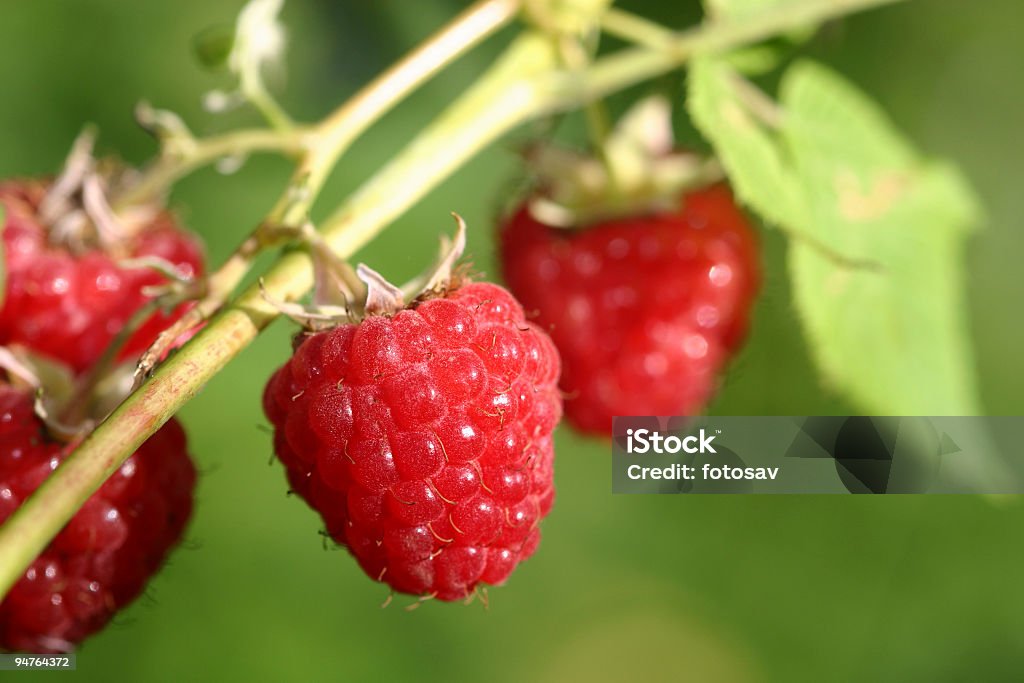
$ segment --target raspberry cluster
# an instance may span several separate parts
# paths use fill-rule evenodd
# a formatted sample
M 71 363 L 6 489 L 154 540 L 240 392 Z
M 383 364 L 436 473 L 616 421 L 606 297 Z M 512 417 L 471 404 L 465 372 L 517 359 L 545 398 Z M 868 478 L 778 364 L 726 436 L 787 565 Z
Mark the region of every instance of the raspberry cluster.
M 556 386 L 561 363 L 547 334 L 525 319 L 520 305 L 502 287 L 474 282 L 418 303 L 391 316 L 368 316 L 360 322 L 297 337 L 294 356 L 271 377 L 264 395 L 264 410 L 275 428 L 274 446 L 293 490 L 321 515 L 332 538 L 349 549 L 367 574 L 401 592 L 452 600 L 468 597 L 480 583 L 502 584 L 517 564 L 531 555 L 539 542 L 538 522 L 549 512 L 554 498 L 552 432 L 561 415 L 561 400 Z

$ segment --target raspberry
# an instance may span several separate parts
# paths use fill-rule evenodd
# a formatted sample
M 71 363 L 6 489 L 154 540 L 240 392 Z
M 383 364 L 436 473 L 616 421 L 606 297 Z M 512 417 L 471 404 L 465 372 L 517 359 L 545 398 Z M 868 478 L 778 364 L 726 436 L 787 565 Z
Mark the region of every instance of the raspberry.
M 179 228 L 170 214 L 162 211 L 129 235 L 116 256 L 93 245 L 68 245 L 52 242 L 50 229 L 40 220 L 39 209 L 48 187 L 38 182 L 14 181 L 0 184 L 0 201 L 7 210 L 2 232 L 6 256 L 6 294 L 0 307 L 0 345 L 19 343 L 63 362 L 79 372 L 96 362 L 136 311 L 148 300 L 143 288 L 166 284 L 166 277 L 150 268 L 122 268 L 117 262 L 126 258 L 157 257 L 175 266 L 185 276 L 198 276 L 203 268 L 202 248 L 197 239 Z M 159 332 L 185 312 L 183 306 L 169 315 L 158 311 L 133 334 L 120 351 L 119 360 L 136 358 L 154 341 Z
M 401 592 L 452 600 L 468 597 L 480 583 L 502 585 L 517 564 L 532 555 L 539 541 L 538 524 L 554 503 L 552 432 L 562 413 L 556 386 L 560 363 L 552 342 L 537 326 L 525 321 L 521 307 L 507 291 L 493 284 L 474 283 L 414 304 L 390 316 L 372 315 L 359 322 L 297 337 L 294 356 L 270 378 L 263 398 L 265 412 L 275 428 L 274 447 L 293 490 L 321 515 L 331 537 L 350 551 L 367 574 Z
M 525 204 L 501 227 L 501 266 L 509 286 L 528 310 L 536 310 L 538 324 L 549 331 L 565 362 L 561 388 L 567 393 L 566 416 L 581 431 L 610 435 L 613 416 L 690 414 L 700 411 L 714 392 L 717 374 L 741 343 L 747 331 L 749 312 L 759 286 L 759 271 L 754 234 L 723 184 L 685 194 L 678 210 L 604 221 L 576 230 L 552 228 L 535 219 Z
M 88 501 L 33 563 L 0 604 L 0 649 L 42 653 L 67 651 L 110 621 L 114 614 L 137 597 L 181 537 L 191 513 L 196 472 L 186 450 L 185 431 L 172 419 L 138 449 Z M 49 440 L 39 419 L 33 413 L 33 394 L 0 382 L 0 525 L 4 522 L 70 452 L 71 447 Z

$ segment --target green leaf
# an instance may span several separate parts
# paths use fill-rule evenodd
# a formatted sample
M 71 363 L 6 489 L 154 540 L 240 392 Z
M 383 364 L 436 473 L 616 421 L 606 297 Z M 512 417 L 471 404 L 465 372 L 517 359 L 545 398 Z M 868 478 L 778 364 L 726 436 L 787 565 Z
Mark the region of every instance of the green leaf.
M 724 61 L 706 60 L 694 66 L 689 103 L 695 121 L 717 150 L 741 200 L 794 236 L 789 256 L 795 303 L 816 362 L 825 378 L 863 408 L 877 414 L 972 414 L 978 411 L 963 297 L 962 245 L 969 227 L 977 221 L 978 209 L 966 183 L 952 166 L 923 160 L 870 99 L 828 69 L 805 61 L 790 68 L 781 82 L 781 105 L 770 127 L 754 114 L 765 107 Z
M 805 223 L 800 189 L 794 171 L 787 167 L 774 134 L 766 130 L 743 103 L 735 88 L 737 74 L 725 61 L 706 57 L 692 61 L 689 77 L 689 109 L 696 125 L 712 143 L 740 200 L 753 207 L 769 221 L 786 225 L 797 225 Z
M 860 403 L 879 413 L 970 414 L 978 411 L 964 312 L 962 250 L 966 229 L 978 219 L 975 203 L 963 179 L 950 166 L 923 161 L 868 98 L 825 68 L 801 62 L 786 73 L 781 90 L 785 113 L 784 134 L 810 209 L 810 223 L 805 227 L 820 241 L 849 258 L 876 260 L 879 269 L 855 269 L 838 265 L 819 250 L 794 241 L 790 257 L 796 303 L 819 364 L 826 376 Z

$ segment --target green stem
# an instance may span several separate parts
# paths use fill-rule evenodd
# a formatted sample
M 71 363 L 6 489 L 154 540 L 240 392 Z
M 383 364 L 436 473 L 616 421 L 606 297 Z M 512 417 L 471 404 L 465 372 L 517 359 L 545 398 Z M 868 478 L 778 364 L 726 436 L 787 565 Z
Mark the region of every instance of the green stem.
M 660 49 L 671 43 L 677 37 L 671 30 L 645 18 L 613 7 L 608 9 L 601 19 L 601 26 L 604 31 L 621 39 L 649 47 Z
M 478 152 L 535 113 L 548 110 L 539 100 L 535 83 L 554 68 L 558 59 L 554 45 L 545 37 L 527 33 L 516 41 L 497 64 L 469 90 L 323 222 L 321 227 L 328 245 L 345 256 L 352 252 L 352 244 L 360 246 L 369 242 L 375 235 Z
M 787 4 L 781 9 L 743 19 L 741 23 L 713 22 L 676 34 L 672 40 L 659 47 L 635 47 L 604 58 L 595 63 L 585 78 L 575 78 L 565 74 L 555 74 L 542 86 L 547 90 L 542 98 L 558 109 L 579 105 L 665 73 L 683 64 L 696 54 L 715 53 L 754 43 L 798 28 L 816 25 L 828 20 L 866 9 L 904 2 L 906 0 L 804 0 Z
M 305 176 L 306 188 L 317 192 L 341 155 L 365 130 L 407 95 L 418 85 L 424 82 L 457 57 L 512 20 L 519 11 L 521 0 L 481 0 L 465 11 L 442 31 L 394 66 L 382 74 L 362 92 L 332 114 L 320 124 L 319 145 L 305 165 L 300 166 L 299 173 Z M 306 216 L 290 216 L 286 223 L 297 222 Z
M 593 152 L 601 161 L 609 179 L 609 190 L 615 194 L 620 187 L 616 180 L 616 170 L 608 154 L 608 141 L 612 131 L 611 119 L 604 101 L 594 98 L 583 106 L 583 111 L 587 132 Z M 584 72 L 592 62 L 594 50 L 589 50 L 578 37 L 570 35 L 560 36 L 559 46 L 562 65 L 567 72 L 577 75 Z
M 172 154 L 163 154 L 143 172 L 141 179 L 123 194 L 117 197 L 116 204 L 118 208 L 148 201 L 162 194 L 177 181 L 201 167 L 228 156 L 256 152 L 280 152 L 292 155 L 301 154 L 306 147 L 306 129 L 297 128 L 285 133 L 268 129 L 241 130 L 215 136 L 193 140 L 186 152 Z
M 784 14 L 753 17 L 744 24 L 711 24 L 679 36 L 663 49 L 640 48 L 600 60 L 583 75 L 569 75 L 556 71 L 557 58 L 550 40 L 530 32 L 518 38 L 495 66 L 323 224 L 325 238 L 342 258 L 351 255 L 474 154 L 526 120 L 576 106 L 675 68 L 696 52 L 724 50 L 863 8 L 899 0 L 807 0 L 788 6 Z M 89 496 L 151 435 L 279 314 L 262 297 L 258 288 L 250 288 L 212 320 L 206 328 L 165 363 L 89 436 L 0 529 L 0 591 L 5 593 Z M 282 257 L 264 278 L 264 287 L 275 299 L 293 300 L 302 296 L 314 283 L 309 256 L 295 251 Z
M 254 106 L 267 122 L 276 132 L 287 133 L 295 129 L 295 124 L 287 113 L 266 88 L 258 73 L 249 74 L 243 73 L 240 84 L 240 90 L 247 101 Z

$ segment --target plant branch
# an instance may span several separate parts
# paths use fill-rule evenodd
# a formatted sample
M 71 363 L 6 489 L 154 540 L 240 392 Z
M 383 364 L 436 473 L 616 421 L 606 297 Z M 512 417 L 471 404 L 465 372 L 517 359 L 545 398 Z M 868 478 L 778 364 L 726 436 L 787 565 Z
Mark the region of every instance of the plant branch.
M 255 107 L 276 132 L 288 133 L 296 126 L 290 117 L 267 89 L 261 78 L 256 77 L 247 71 L 243 71 L 240 83 L 240 90 L 247 101 Z
M 0 529 L 0 590 L 6 591 L 85 500 L 134 451 L 279 314 L 254 285 L 211 321 L 207 327 L 159 367 L 153 377 L 132 394 L 81 444 Z M 342 216 L 324 235 L 341 258 L 351 255 L 392 218 L 447 176 L 464 159 L 510 126 L 511 119 L 494 120 L 475 115 L 483 109 L 490 112 L 494 103 L 509 104 L 514 98 L 497 96 L 533 68 L 550 68 L 554 58 L 546 40 L 531 36 L 519 39 L 502 61 L 407 149 L 346 203 Z M 263 278 L 263 286 L 275 299 L 293 300 L 303 295 L 313 284 L 312 265 L 308 254 L 293 251 L 282 258 Z
M 463 164 L 470 157 L 524 121 L 576 106 L 678 67 L 695 53 L 722 50 L 760 40 L 784 31 L 897 0 L 804 0 L 776 13 L 756 16 L 735 24 L 713 22 L 677 36 L 663 48 L 640 47 L 602 59 L 580 74 L 561 73 L 551 40 L 530 31 L 517 39 L 494 67 L 323 223 L 324 238 L 341 257 L 348 257 Z M 258 287 L 252 287 L 211 320 L 208 326 L 165 363 L 89 436 L 0 529 L 0 592 L 5 592 L 73 514 L 113 471 L 279 314 L 263 299 Z M 293 300 L 302 296 L 314 283 L 309 255 L 295 252 L 284 255 L 263 278 L 264 287 L 275 299 Z
M 674 38 L 663 45 L 630 48 L 604 58 L 594 64 L 583 79 L 564 74 L 555 74 L 543 86 L 547 91 L 543 98 L 555 109 L 571 108 L 665 73 L 683 64 L 695 55 L 720 52 L 758 42 L 800 27 L 812 26 L 858 11 L 906 1 L 902 0 L 805 0 L 786 4 L 783 8 L 749 17 L 737 22 L 712 21 L 676 34 Z
M 519 10 L 521 0 L 486 0 L 476 4 L 454 20 L 448 27 L 380 76 L 372 84 L 325 120 L 320 126 L 324 151 L 319 164 L 311 170 L 310 182 L 318 187 L 337 159 L 360 134 L 416 87 L 481 40 L 512 20 Z
M 181 178 L 204 166 L 229 156 L 257 152 L 279 152 L 291 155 L 300 155 L 307 146 L 305 129 L 296 128 L 287 132 L 268 129 L 250 129 L 234 131 L 220 135 L 180 141 L 173 151 L 165 149 L 149 167 L 143 170 L 141 178 L 124 193 L 115 199 L 118 208 L 150 200 L 160 195 Z
M 222 307 L 249 270 L 253 259 L 267 243 L 265 227 L 272 233 L 280 225 L 298 226 L 306 220 L 310 209 L 337 160 L 360 135 L 385 113 L 446 66 L 513 19 L 519 8 L 520 0 L 480 0 L 457 17 L 439 32 L 375 79 L 305 135 L 304 153 L 285 192 L 272 209 L 260 228 L 247 238 L 222 266 L 207 278 L 205 293 L 193 308 L 162 332 L 140 360 L 137 379 L 144 378 L 179 337 L 211 316 Z
M 603 16 L 601 22 L 602 29 L 609 34 L 624 40 L 649 47 L 660 49 L 671 43 L 677 37 L 674 32 L 662 26 L 643 17 L 612 7 Z

